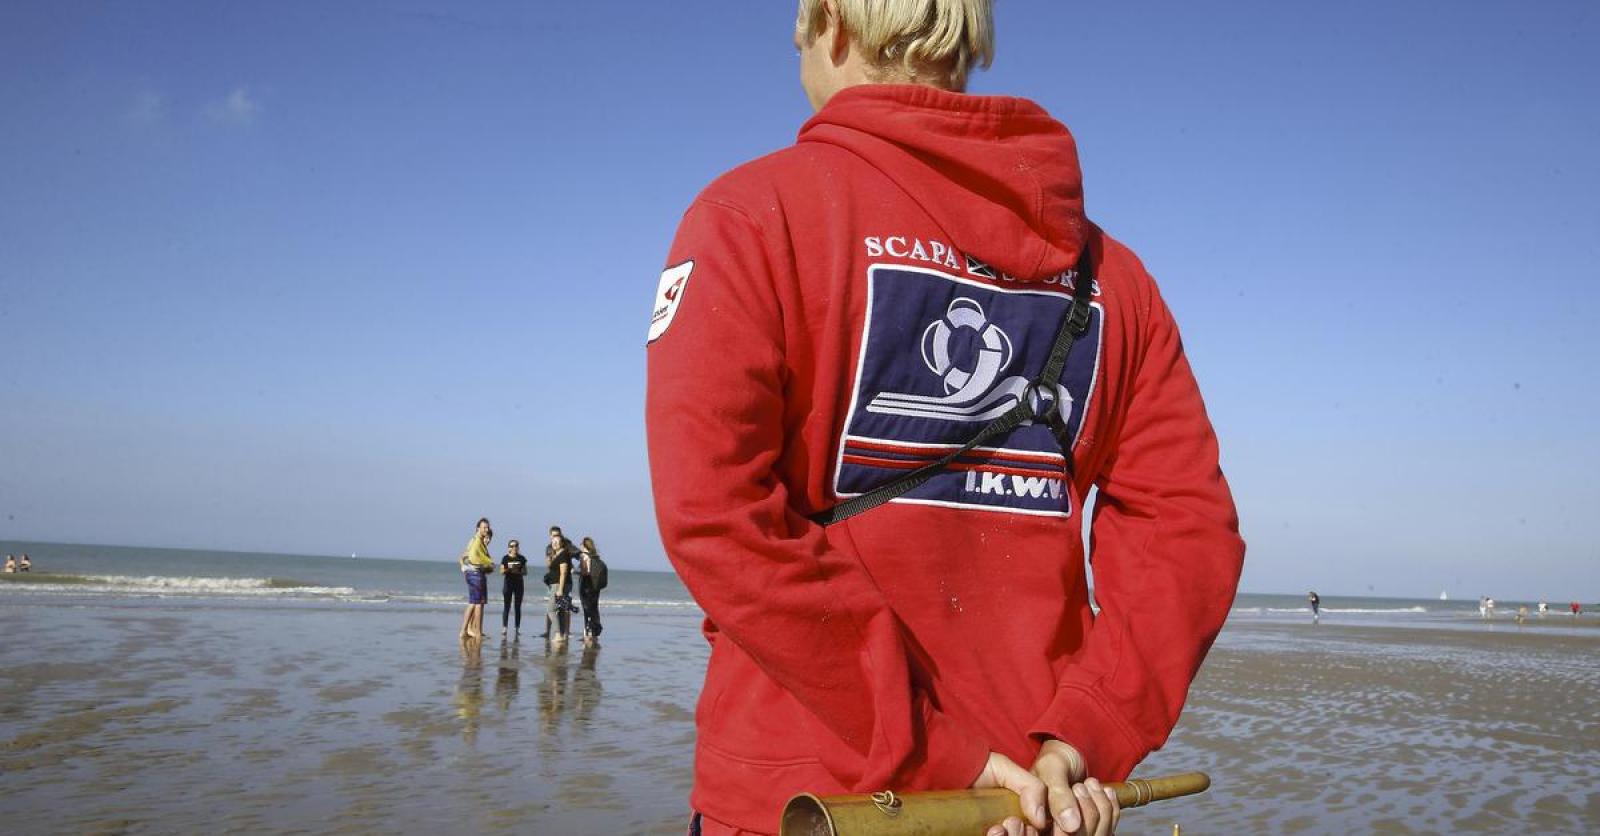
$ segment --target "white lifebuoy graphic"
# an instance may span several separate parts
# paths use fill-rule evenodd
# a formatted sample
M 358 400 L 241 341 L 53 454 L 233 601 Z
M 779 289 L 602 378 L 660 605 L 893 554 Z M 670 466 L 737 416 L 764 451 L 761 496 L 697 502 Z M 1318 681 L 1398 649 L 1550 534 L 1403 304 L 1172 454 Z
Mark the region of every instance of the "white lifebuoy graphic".
M 1012 359 L 1013 347 L 1009 336 L 996 325 L 988 321 L 980 304 L 971 298 L 960 297 L 951 302 L 944 317 L 933 322 L 924 331 L 921 342 L 922 359 L 927 367 L 942 379 L 948 399 L 962 401 L 977 397 L 990 389 Z M 956 365 L 951 356 L 951 341 L 962 327 L 976 332 L 977 356 L 970 370 Z

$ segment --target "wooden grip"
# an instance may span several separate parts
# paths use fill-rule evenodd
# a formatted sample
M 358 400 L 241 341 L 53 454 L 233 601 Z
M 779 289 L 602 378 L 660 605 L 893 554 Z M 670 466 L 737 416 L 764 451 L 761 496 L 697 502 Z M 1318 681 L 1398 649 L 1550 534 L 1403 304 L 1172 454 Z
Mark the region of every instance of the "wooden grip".
M 1205 773 L 1192 772 L 1147 779 L 1131 779 L 1125 782 L 1115 782 L 1104 785 L 1116 794 L 1118 802 L 1123 809 L 1144 806 L 1152 802 L 1204 792 L 1210 785 L 1210 779 Z
M 820 797 L 807 793 L 793 797 L 784 810 L 780 827 L 781 836 L 964 836 L 979 833 L 1011 816 L 1021 816 L 1019 800 L 1015 793 L 1003 789 L 920 792 L 898 794 L 890 792 Z M 1195 772 L 1106 784 L 1124 809 L 1143 806 L 1156 801 L 1204 792 L 1211 784 L 1207 774 Z

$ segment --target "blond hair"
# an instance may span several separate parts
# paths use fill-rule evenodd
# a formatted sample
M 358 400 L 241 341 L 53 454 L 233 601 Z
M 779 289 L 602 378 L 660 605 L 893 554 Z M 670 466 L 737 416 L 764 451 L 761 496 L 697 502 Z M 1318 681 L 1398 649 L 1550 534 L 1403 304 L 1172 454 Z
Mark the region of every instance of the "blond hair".
M 953 89 L 963 88 L 972 67 L 988 68 L 994 55 L 993 0 L 832 0 L 844 29 L 873 65 L 884 71 L 905 73 L 913 81 L 933 81 Z M 796 24 L 797 38 L 810 44 L 823 27 L 825 18 L 823 0 L 800 0 Z

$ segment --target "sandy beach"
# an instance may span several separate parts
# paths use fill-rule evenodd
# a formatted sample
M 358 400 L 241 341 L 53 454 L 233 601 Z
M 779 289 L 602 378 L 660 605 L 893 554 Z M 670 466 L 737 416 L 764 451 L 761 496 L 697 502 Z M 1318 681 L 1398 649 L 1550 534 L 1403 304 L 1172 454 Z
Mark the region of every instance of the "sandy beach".
M 8 833 L 330 832 L 335 833 L 682 833 L 694 736 L 692 717 L 706 655 L 693 605 L 672 598 L 671 577 L 624 576 L 601 645 L 553 647 L 537 637 L 541 609 L 532 605 L 522 639 L 498 637 L 499 600 L 489 604 L 491 637 L 461 645 L 453 573 L 441 571 L 437 599 L 392 591 L 435 581 L 429 564 L 375 566 L 307 558 L 301 566 L 282 559 L 303 580 L 116 576 L 57 584 L 38 578 L 0 585 L 0 816 Z M 1600 827 L 1600 619 L 1482 622 L 1459 613 L 1419 614 L 1406 601 L 1387 609 L 1357 601 L 1317 625 L 1269 606 L 1237 608 L 1195 685 L 1188 709 L 1167 747 L 1142 765 L 1140 775 L 1206 770 L 1215 784 L 1205 796 L 1129 812 L 1122 833 L 1269 833 L 1579 833 Z M 384 594 L 363 592 L 366 576 L 386 578 Z M 177 571 L 191 571 L 198 560 L 168 555 Z M 240 572 L 260 569 L 263 559 L 238 560 Z M 232 563 L 212 557 L 204 564 L 220 572 Z

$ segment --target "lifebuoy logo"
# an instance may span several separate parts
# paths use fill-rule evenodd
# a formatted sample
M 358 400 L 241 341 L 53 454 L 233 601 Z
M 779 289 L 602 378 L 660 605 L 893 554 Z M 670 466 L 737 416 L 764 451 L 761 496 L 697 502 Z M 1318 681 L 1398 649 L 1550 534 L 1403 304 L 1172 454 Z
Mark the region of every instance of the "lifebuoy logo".
M 1028 383 L 1042 371 L 1072 296 L 1058 286 L 1000 287 L 928 268 L 879 264 L 868 269 L 869 292 L 855 388 L 840 445 L 834 491 L 841 497 L 859 495 L 956 450 L 1028 393 Z M 1027 423 L 986 447 L 978 447 L 923 484 L 893 501 L 1070 517 L 1074 501 L 1064 476 L 1065 458 L 1047 427 Z M 1075 442 L 1094 389 L 1102 341 L 1103 307 L 1092 304 L 1089 328 L 1073 349 L 1054 393 Z
M 685 293 L 688 280 L 694 270 L 694 261 L 690 260 L 668 268 L 661 274 L 647 338 L 647 344 L 655 341 L 670 327 Z

